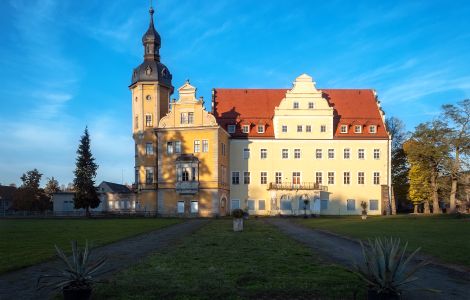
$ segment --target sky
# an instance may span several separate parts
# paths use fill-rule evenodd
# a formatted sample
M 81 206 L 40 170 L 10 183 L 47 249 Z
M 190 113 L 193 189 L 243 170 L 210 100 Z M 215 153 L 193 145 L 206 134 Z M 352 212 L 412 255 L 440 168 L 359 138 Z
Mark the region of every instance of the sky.
M 282 1 L 222 0 L 154 0 L 156 28 L 162 38 L 161 59 L 173 75 L 173 84 L 177 90 L 188 78 L 198 89 L 198 96 L 203 96 L 209 110 L 212 88 L 290 88 L 295 78 L 304 72 L 314 77 L 318 88 L 372 88 L 376 90 L 387 117 L 394 116 L 404 121 L 408 130 L 412 130 L 417 124 L 437 118 L 442 104 L 454 104 L 470 96 L 470 1 L 311 1 L 299 0 Z M 0 4 L 0 184 L 20 183 L 21 174 L 36 167 L 43 175 L 43 185 L 52 176 L 65 185 L 73 180 L 77 146 L 86 125 L 90 130 L 92 152 L 99 166 L 96 182 L 104 180 L 119 183 L 132 183 L 134 171 L 134 144 L 132 140 L 131 94 L 128 88 L 133 68 L 143 61 L 141 38 L 149 24 L 149 0 L 78 1 L 66 0 L 2 0 Z

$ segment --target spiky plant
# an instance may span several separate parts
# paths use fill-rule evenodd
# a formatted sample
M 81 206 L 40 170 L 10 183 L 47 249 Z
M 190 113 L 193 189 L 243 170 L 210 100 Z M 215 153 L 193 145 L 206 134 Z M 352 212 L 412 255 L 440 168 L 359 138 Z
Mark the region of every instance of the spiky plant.
M 91 255 L 91 248 L 90 250 L 87 240 L 83 249 L 79 248 L 76 240 L 71 242 L 72 246 L 72 255 L 70 259 L 68 259 L 64 252 L 55 244 L 55 248 L 58 256 L 63 263 L 63 268 L 56 268 L 54 274 L 42 275 L 38 278 L 37 285 L 39 289 L 52 286 L 56 289 L 84 289 L 91 288 L 94 283 L 96 283 L 95 277 L 102 273 L 98 272 L 106 262 L 106 258 L 102 257 L 94 261 L 90 261 Z
M 399 238 L 389 238 L 377 238 L 373 241 L 369 240 L 368 245 L 364 245 L 361 241 L 362 252 L 364 261 L 364 265 L 355 265 L 358 275 L 367 282 L 370 288 L 378 294 L 389 295 L 400 295 L 404 284 L 405 285 L 418 279 L 413 276 L 415 272 L 429 262 L 423 261 L 415 265 L 411 265 L 410 263 L 420 249 L 419 247 L 407 257 L 405 255 L 408 243 L 401 247 L 401 242 Z

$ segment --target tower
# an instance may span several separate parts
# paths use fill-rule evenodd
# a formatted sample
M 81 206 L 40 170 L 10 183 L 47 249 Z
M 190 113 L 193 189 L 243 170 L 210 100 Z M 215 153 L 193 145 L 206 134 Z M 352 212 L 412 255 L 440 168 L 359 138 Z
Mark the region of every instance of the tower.
M 164 64 L 161 63 L 160 58 L 161 37 L 155 29 L 153 18 L 154 11 L 151 6 L 149 10 L 150 16 L 150 21 L 148 29 L 142 37 L 142 42 L 144 50 L 144 59 L 142 63 L 133 70 L 131 84 L 129 88 L 132 94 L 132 118 L 133 138 L 135 142 L 135 182 L 138 192 L 138 205 L 137 209 L 152 211 L 156 210 L 157 195 L 156 191 L 157 187 L 156 181 L 157 163 L 156 157 L 158 144 L 155 133 L 159 120 L 168 113 L 170 97 L 174 89 L 172 85 L 172 75 Z

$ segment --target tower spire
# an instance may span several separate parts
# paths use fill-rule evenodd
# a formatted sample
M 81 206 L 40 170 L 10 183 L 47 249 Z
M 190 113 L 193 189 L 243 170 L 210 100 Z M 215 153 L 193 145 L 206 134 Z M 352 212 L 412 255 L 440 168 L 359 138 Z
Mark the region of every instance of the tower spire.
M 142 42 L 144 46 L 144 60 L 151 60 L 160 61 L 159 50 L 161 46 L 161 39 L 159 33 L 155 29 L 153 17 L 154 11 L 151 0 L 149 2 L 150 6 L 149 9 L 150 19 L 149 26 L 147 31 L 142 38 Z

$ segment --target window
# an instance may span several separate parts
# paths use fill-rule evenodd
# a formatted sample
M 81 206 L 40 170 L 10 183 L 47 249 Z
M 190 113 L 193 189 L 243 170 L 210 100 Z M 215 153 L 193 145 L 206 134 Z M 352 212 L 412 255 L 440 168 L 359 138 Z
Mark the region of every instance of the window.
M 354 133 L 361 133 L 362 131 L 362 125 L 355 125 L 354 128 Z
M 194 113 L 192 112 L 188 112 L 188 124 L 193 124 L 194 122 Z
M 294 159 L 300 159 L 301 157 L 301 153 L 300 149 L 294 149 Z
M 265 209 L 265 200 L 259 200 L 258 203 L 258 210 L 260 211 L 264 211 Z
M 293 102 L 293 109 L 298 109 L 299 107 L 299 102 Z
M 355 199 L 347 199 L 347 210 L 350 211 L 354 211 L 355 209 Z
M 300 172 L 293 172 L 292 175 L 292 183 L 295 184 L 300 184 Z
M 288 153 L 288 149 L 282 149 L 282 159 L 288 159 L 288 155 L 289 157 Z
M 282 172 L 275 172 L 275 183 L 277 184 L 281 184 L 282 182 Z
M 232 210 L 237 209 L 241 208 L 240 207 L 240 200 L 238 200 L 232 199 L 231 202 L 231 208 Z
M 221 181 L 222 185 L 225 185 L 226 184 L 227 172 L 227 168 L 225 166 L 221 166 L 222 175 L 221 177 Z
M 180 123 L 183 124 L 187 124 L 188 122 L 188 113 L 186 112 L 182 112 L 180 115 Z
M 194 153 L 199 153 L 200 151 L 200 140 L 194 140 Z
M 175 148 L 175 153 L 179 153 L 183 152 L 181 150 L 181 141 L 176 141 L 174 142 Z
M 377 211 L 378 209 L 378 200 L 369 200 L 369 210 L 372 211 Z
M 146 127 L 151 127 L 153 125 L 152 122 L 152 116 L 151 114 L 147 114 L 145 115 Z
M 151 143 L 146 143 L 146 155 L 153 155 L 154 153 L 153 148 L 153 144 Z
M 358 149 L 358 159 L 364 159 L 365 157 L 365 150 L 363 149 Z
M 282 125 L 282 132 L 285 133 L 287 132 L 287 126 L 286 125 Z
M 184 213 L 185 209 L 185 202 L 183 201 L 178 201 L 177 208 L 177 213 L 181 214 Z
M 364 172 L 358 172 L 358 184 L 364 184 L 365 180 L 365 179 L 364 176 L 365 178 Z
M 347 133 L 348 131 L 348 126 L 346 125 L 341 125 L 340 132 L 343 133 Z
M 303 126 L 301 125 L 297 125 L 297 132 L 302 132 L 303 130 Z
M 378 172 L 374 172 L 373 175 L 373 182 L 375 185 L 379 185 L 380 183 L 380 173 Z
M 153 169 L 149 168 L 147 169 L 146 170 L 146 184 L 152 184 L 153 182 L 154 172 L 153 174 Z
M 209 145 L 208 140 L 202 140 L 202 152 L 209 152 Z
M 322 159 L 322 149 L 316 149 L 316 159 Z
M 311 125 L 306 125 L 306 132 L 311 132 Z
M 249 159 L 250 155 L 250 149 L 246 148 L 243 150 L 243 158 L 245 159 Z
M 326 131 L 326 125 L 321 125 L 320 130 L 320 132 L 325 133 Z
M 260 183 L 263 184 L 267 184 L 267 172 L 261 172 Z
M 221 143 L 221 147 L 222 155 L 225 156 L 226 154 L 226 147 L 225 143 Z
M 249 127 L 251 126 L 248 125 L 242 125 L 242 132 L 245 133 L 249 133 L 249 129 L 251 129 Z
M 280 209 L 283 210 L 292 210 L 292 204 L 290 199 L 286 197 L 282 197 L 280 201 Z
M 377 128 L 376 125 L 370 125 L 369 128 L 369 133 L 374 134 L 377 132 Z
M 380 149 L 374 149 L 373 156 L 374 154 L 374 159 L 378 160 L 379 158 L 380 160 Z
M 250 172 L 244 172 L 244 184 L 250 184 Z
M 228 133 L 235 133 L 235 127 L 236 129 L 235 125 L 228 125 L 227 128 Z
M 345 148 L 344 151 L 344 159 L 350 159 L 350 150 L 349 148 Z
M 344 172 L 343 183 L 346 184 L 350 184 L 350 172 Z
M 232 184 L 237 185 L 239 184 L 239 172 L 232 172 Z
M 334 159 L 335 155 L 335 153 L 334 149 L 328 149 L 328 158 L 330 159 Z
M 174 150 L 173 146 L 173 142 L 167 142 L 167 154 L 173 154 Z
M 139 176 L 139 170 L 137 169 L 135 169 L 135 184 L 139 184 L 140 183 Z
M 335 180 L 333 179 L 335 179 L 334 172 L 328 172 L 328 183 L 329 185 L 333 185 Z
M 249 200 L 251 199 L 247 200 L 247 204 L 248 210 L 254 211 L 255 209 L 255 201 L 253 200 Z
M 328 208 L 328 200 L 320 200 L 320 209 L 323 210 L 327 210 Z
M 264 125 L 258 125 L 257 129 L 259 130 L 256 132 L 260 133 L 264 133 L 265 132 L 265 128 Z
M 310 109 L 314 109 L 314 102 L 309 102 L 308 105 L 309 110 Z
M 266 159 L 267 157 L 267 149 L 261 149 L 260 152 L 260 158 L 262 159 Z
M 315 173 L 316 183 L 318 184 L 322 184 L 322 172 L 317 172 Z
M 138 129 L 138 116 L 135 116 L 135 125 L 134 123 L 135 127 L 134 125 L 135 129 Z
M 191 201 L 191 213 L 198 213 L 198 201 Z

